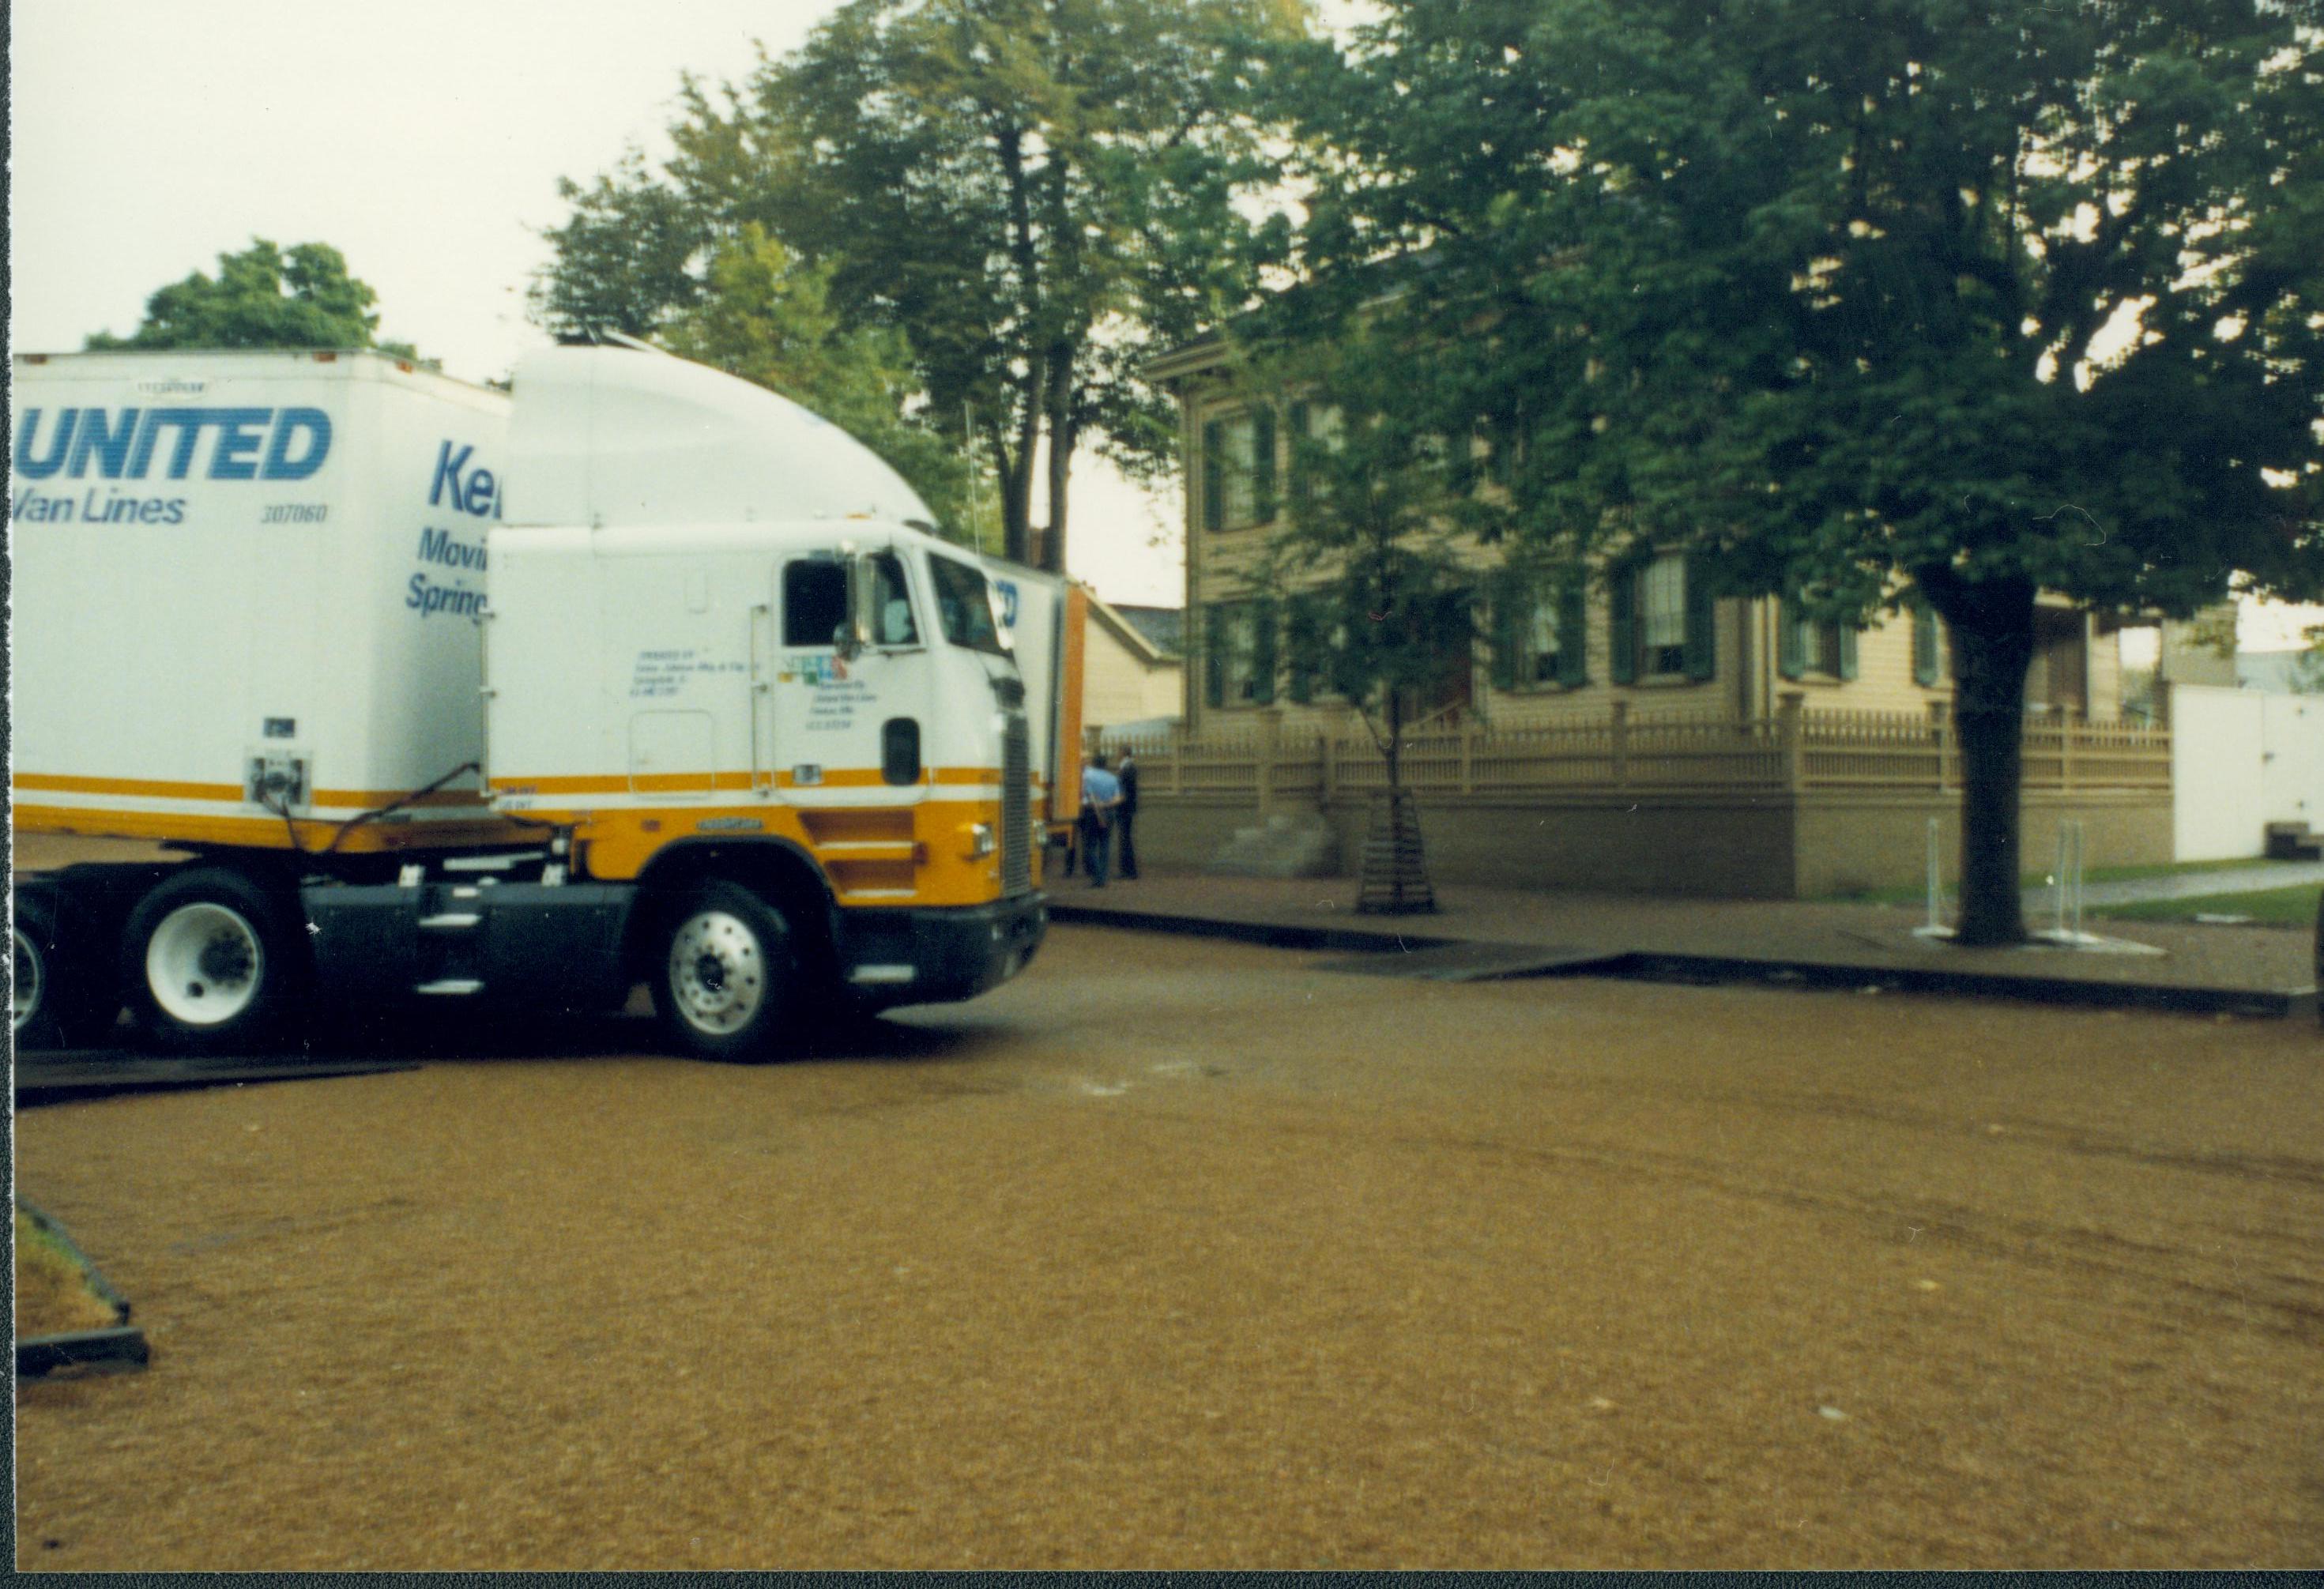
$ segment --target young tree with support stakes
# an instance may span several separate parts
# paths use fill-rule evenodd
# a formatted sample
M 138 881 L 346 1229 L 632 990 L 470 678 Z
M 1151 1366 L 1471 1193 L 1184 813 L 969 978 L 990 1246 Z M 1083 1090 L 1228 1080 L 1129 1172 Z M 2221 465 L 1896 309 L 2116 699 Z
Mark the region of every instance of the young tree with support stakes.
M 1305 259 L 1312 271 L 1425 251 L 1398 312 L 1467 357 L 1469 410 L 1519 427 L 1505 520 L 1513 539 L 1606 550 L 1628 541 L 1702 550 L 1732 592 L 1782 595 L 1806 617 L 1845 624 L 1926 600 L 1949 625 L 1964 785 L 1960 942 L 1999 945 L 2025 936 L 2019 896 L 2021 742 L 2037 597 L 2050 592 L 2101 614 L 2181 616 L 2222 598 L 2239 572 L 2254 593 L 2302 598 L 2324 589 L 2319 484 L 2324 483 L 2324 64 L 2319 0 L 1392 0 L 1344 58 L 1306 58 L 1303 124 L 1335 152 L 1319 164 Z
M 1295 695 L 1327 688 L 1355 707 L 1384 760 L 1386 811 L 1367 855 L 1360 909 L 1434 909 L 1433 893 L 1419 863 L 1419 829 L 1403 779 L 1405 737 L 1455 674 L 1464 679 L 1471 665 L 1471 616 L 1474 579 L 1454 544 L 1465 495 L 1443 437 L 1415 420 L 1426 411 L 1406 400 L 1416 370 L 1430 362 L 1410 345 L 1354 326 L 1332 340 L 1262 357 L 1268 390 L 1300 393 L 1289 406 L 1290 496 L 1261 574 L 1264 665 L 1272 671 L 1275 631 L 1286 638 Z

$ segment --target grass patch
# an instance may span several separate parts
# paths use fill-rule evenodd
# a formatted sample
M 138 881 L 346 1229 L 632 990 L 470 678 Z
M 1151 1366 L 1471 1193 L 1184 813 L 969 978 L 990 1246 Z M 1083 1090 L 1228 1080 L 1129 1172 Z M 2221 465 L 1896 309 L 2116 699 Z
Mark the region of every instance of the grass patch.
M 19 1209 L 14 1215 L 14 1326 L 19 1341 L 45 1335 L 112 1328 L 120 1322 L 114 1307 L 92 1289 L 87 1272 L 76 1256 Z
M 2135 881 L 2185 874 L 2235 872 L 2282 864 L 2264 857 L 2111 867 L 2085 868 L 2085 884 Z M 1926 901 L 1925 882 L 1868 890 L 1853 891 L 1821 896 L 1821 902 L 1917 904 Z M 2020 880 L 2023 891 L 2049 887 L 2051 873 L 2046 869 L 2025 873 Z M 1947 872 L 1943 892 L 1948 901 L 1958 897 L 1958 878 Z M 1957 863 L 1957 851 L 1947 851 L 1943 856 L 1949 866 Z
M 2191 921 L 2197 914 L 2231 914 L 2249 917 L 2255 924 L 2294 928 L 2311 928 L 2318 920 L 2319 896 L 2324 896 L 2324 883 L 2311 883 L 2278 889 L 2090 908 L 2090 913 L 2127 919 L 2176 921 Z

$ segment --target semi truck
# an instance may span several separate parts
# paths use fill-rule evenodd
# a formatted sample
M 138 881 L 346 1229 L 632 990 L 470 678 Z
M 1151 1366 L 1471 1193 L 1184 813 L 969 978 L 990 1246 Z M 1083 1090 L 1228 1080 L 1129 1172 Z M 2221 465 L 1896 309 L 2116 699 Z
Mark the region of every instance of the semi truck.
M 519 362 L 509 393 L 456 382 L 379 352 L 90 353 L 14 359 L 14 830 L 158 842 L 168 859 L 84 863 L 14 878 L 14 1028 L 20 1047 L 107 1042 L 124 1008 L 145 1045 L 192 1053 L 252 1052 L 295 1039 L 306 1013 L 428 1003 L 562 1012 L 619 1008 L 643 981 L 672 1043 L 706 1058 L 771 1058 L 835 1015 L 974 996 L 1022 969 L 1046 931 L 1027 692 L 993 581 L 977 558 L 943 540 L 903 480 L 845 432 L 771 393 L 641 345 L 547 348 Z

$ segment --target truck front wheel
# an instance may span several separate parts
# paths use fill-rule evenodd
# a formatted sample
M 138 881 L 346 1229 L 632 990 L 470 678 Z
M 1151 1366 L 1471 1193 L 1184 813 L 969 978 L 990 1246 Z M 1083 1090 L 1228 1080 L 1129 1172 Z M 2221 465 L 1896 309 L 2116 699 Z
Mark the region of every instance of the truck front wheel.
M 262 1046 L 281 1035 L 299 1006 L 305 984 L 306 950 L 291 910 L 249 878 L 225 868 L 205 867 L 175 875 L 143 899 L 128 918 L 123 939 L 123 969 L 134 1016 L 145 1037 L 159 1046 L 180 1051 L 215 1053 Z
M 684 1051 L 700 1058 L 731 1062 L 769 1059 L 790 1036 L 791 1004 L 798 976 L 789 927 L 779 910 L 735 882 L 712 882 L 687 894 L 670 913 L 650 986 L 657 1012 L 672 1039 Z

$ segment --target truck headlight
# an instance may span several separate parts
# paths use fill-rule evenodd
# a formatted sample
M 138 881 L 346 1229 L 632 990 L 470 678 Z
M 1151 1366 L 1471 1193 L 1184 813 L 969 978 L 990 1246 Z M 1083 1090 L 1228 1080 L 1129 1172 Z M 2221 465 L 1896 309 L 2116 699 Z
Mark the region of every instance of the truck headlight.
M 972 860 L 980 859 L 993 853 L 995 846 L 995 830 L 991 824 L 982 821 L 964 825 L 962 834 L 965 856 Z

